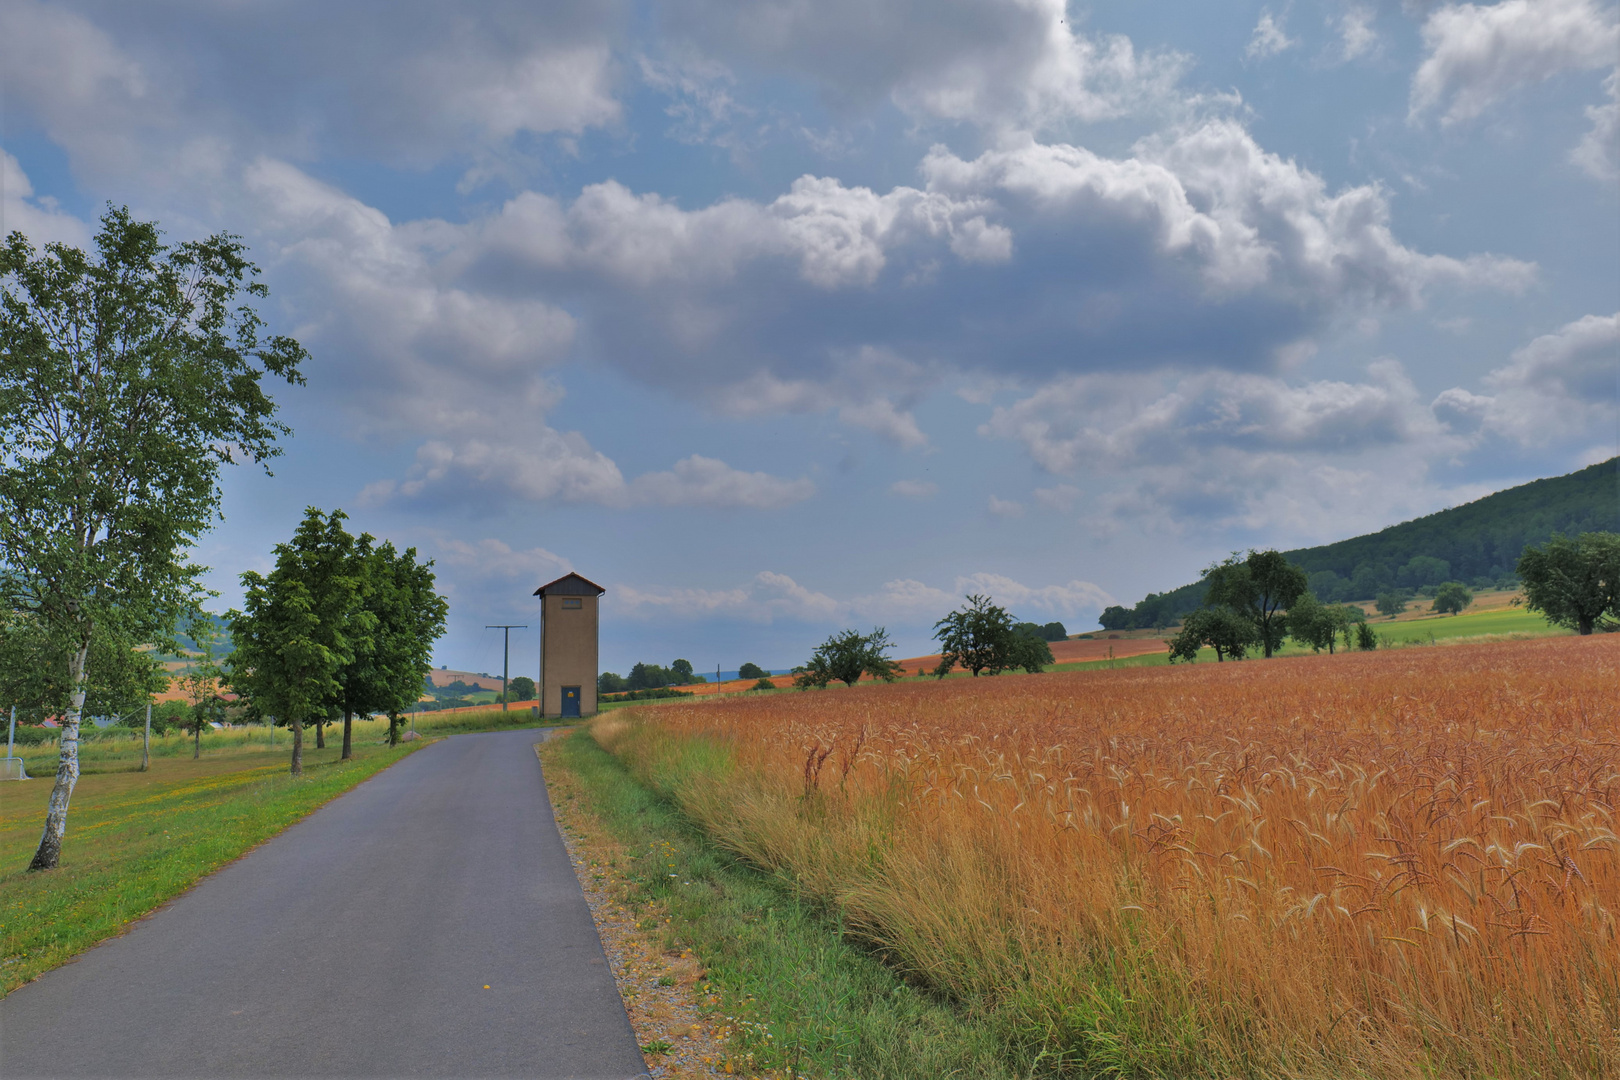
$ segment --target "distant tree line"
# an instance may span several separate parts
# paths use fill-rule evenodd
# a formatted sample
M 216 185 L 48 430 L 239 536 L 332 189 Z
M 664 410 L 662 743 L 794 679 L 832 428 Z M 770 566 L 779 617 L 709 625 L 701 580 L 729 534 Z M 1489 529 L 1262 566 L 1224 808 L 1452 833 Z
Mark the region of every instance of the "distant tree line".
M 603 672 L 598 675 L 598 695 L 658 689 L 707 683 L 706 678 L 695 673 L 692 663 L 685 659 L 676 659 L 666 668 L 658 665 L 639 662 L 632 667 L 627 677 L 613 672 Z
M 1555 534 L 1620 531 L 1620 500 L 1614 496 L 1620 457 L 1565 476 L 1537 481 L 1368 535 L 1318 547 L 1281 552 L 1284 559 L 1306 572 L 1308 589 L 1323 603 L 1370 602 L 1383 597 L 1434 597 L 1447 582 L 1476 589 L 1516 587 L 1520 581 L 1518 560 L 1527 547 L 1544 543 Z M 1165 593 L 1151 593 L 1133 607 L 1109 606 L 1098 620 L 1105 630 L 1164 629 L 1178 624 L 1185 615 L 1204 606 L 1210 582 L 1202 580 Z

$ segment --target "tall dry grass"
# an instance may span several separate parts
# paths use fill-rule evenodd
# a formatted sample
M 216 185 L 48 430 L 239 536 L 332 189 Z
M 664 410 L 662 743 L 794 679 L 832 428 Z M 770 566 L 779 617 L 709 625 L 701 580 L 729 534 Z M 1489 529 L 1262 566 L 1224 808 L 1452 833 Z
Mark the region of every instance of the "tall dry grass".
M 848 926 L 907 972 L 1003 1027 L 1011 1054 L 1054 1073 L 1181 1076 L 1620 1076 L 1620 837 L 1620 639 L 1596 637 L 1215 665 L 1009 677 L 671 706 L 598 720 L 597 738 L 725 845 L 843 913 Z

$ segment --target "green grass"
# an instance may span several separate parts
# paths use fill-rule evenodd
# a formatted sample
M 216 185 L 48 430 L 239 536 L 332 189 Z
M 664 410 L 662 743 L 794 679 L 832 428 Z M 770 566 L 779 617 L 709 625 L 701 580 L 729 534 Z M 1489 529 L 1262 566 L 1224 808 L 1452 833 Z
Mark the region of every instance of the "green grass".
M 1543 616 L 1519 607 L 1464 613 L 1454 616 L 1436 616 L 1392 622 L 1381 618 L 1373 618 L 1370 623 L 1378 634 L 1396 644 L 1427 643 L 1432 635 L 1435 640 L 1450 638 L 1495 635 L 1541 636 L 1565 635 L 1571 632 L 1548 623 Z
M 1005 1045 L 985 1021 L 971 1018 L 909 985 L 871 955 L 845 941 L 836 916 L 800 901 L 787 883 L 750 868 L 708 840 L 667 802 L 639 783 L 584 730 L 543 747 L 542 756 L 549 769 L 563 768 L 579 785 L 584 805 L 633 856 L 625 874 L 633 892 L 627 900 L 633 910 L 655 904 L 668 913 L 667 934 L 706 965 L 708 984 L 726 1015 L 738 1019 L 734 1048 L 757 1068 L 790 1070 L 795 1075 L 930 1080 L 949 1077 L 1008 1078 L 1020 1075 L 1006 1059 Z

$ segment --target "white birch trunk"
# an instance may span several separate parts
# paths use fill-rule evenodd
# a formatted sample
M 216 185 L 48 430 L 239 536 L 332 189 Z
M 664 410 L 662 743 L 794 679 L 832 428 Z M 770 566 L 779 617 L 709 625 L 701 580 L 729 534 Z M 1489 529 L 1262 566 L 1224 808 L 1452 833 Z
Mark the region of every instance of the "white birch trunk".
M 87 632 L 78 650 L 70 657 L 70 677 L 74 688 L 62 730 L 58 768 L 49 801 L 45 825 L 39 846 L 29 867 L 30 871 L 55 869 L 58 865 L 69 803 L 79 775 L 78 746 L 82 712 L 87 690 L 87 666 L 90 638 Z

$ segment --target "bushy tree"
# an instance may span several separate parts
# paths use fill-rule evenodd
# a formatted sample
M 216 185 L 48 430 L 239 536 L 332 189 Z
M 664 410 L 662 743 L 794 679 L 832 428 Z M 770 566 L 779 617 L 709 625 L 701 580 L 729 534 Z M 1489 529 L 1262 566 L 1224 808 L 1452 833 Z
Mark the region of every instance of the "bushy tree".
M 966 596 L 966 604 L 935 623 L 935 637 L 941 644 L 942 659 L 934 674 L 942 678 L 955 667 L 965 667 L 976 678 L 982 671 L 994 675 L 1012 666 L 1011 657 L 1014 621 L 1005 609 L 993 604 L 990 597 L 978 593 Z
M 776 689 L 774 682 L 769 677 L 760 677 L 752 688 L 754 690 L 772 690 Z
M 690 661 L 685 659 L 676 659 L 670 666 L 669 670 L 672 677 L 670 680 L 673 685 L 688 685 L 696 681 L 694 669 Z
M 1047 640 L 1041 634 L 1042 628 L 1036 627 L 1033 633 L 1022 628 L 1034 624 L 1020 624 L 1014 631 L 1008 655 L 1008 668 L 1021 668 L 1027 673 L 1033 674 L 1043 672 L 1044 668 L 1053 664 L 1054 659 Z
M 399 552 L 387 540 L 368 554 L 365 566 L 367 587 L 361 603 L 370 616 L 365 697 L 366 708 L 356 712 L 382 711 L 389 717 L 389 745 L 397 745 L 403 715 L 420 697 L 420 687 L 431 668 L 432 645 L 443 635 L 448 613 L 448 602 L 437 593 L 432 561 L 420 562 L 415 547 Z M 351 756 L 350 725 L 346 714 L 343 757 Z
M 1259 643 L 1266 657 L 1270 658 L 1281 643 L 1286 631 L 1286 612 L 1307 590 L 1307 577 L 1302 569 L 1290 563 L 1276 550 L 1258 551 L 1250 550 L 1244 557 L 1234 554 L 1222 562 L 1212 565 L 1205 574 L 1208 585 L 1205 603 L 1210 606 L 1226 606 L 1248 618 L 1255 627 Z
M 1304 592 L 1287 612 L 1287 628 L 1290 636 L 1319 653 L 1324 647 L 1332 654 L 1339 636 L 1344 633 L 1348 642 L 1348 629 L 1353 622 L 1350 613 L 1353 609 L 1338 605 L 1321 604 L 1311 592 Z
M 819 679 L 824 673 L 828 682 L 835 679 L 853 687 L 864 674 L 890 683 L 898 677 L 900 666 L 886 656 L 892 645 L 884 628 L 878 626 L 869 634 L 862 634 L 852 629 L 833 634 L 818 647 L 805 669 Z
M 1431 610 L 1436 613 L 1458 615 L 1473 602 L 1473 593 L 1466 585 L 1460 582 L 1453 581 L 1441 584 L 1436 591 Z
M 1228 657 L 1238 661 L 1244 658 L 1248 650 L 1258 644 L 1258 635 L 1252 620 L 1227 605 L 1217 605 L 1200 609 L 1188 614 L 1183 623 L 1182 628 L 1169 643 L 1170 661 L 1195 662 L 1198 650 L 1207 645 L 1214 648 L 1219 663 Z
M 531 701 L 535 698 L 537 690 L 535 681 L 526 676 L 518 676 L 512 678 L 510 682 L 510 694 L 519 702 Z
M 341 526 L 347 515 L 335 510 L 330 517 L 311 506 L 291 541 L 275 545 L 276 566 L 267 577 L 250 570 L 241 576 L 245 594 L 244 609 L 228 614 L 236 647 L 229 660 L 227 681 L 258 715 L 274 717 L 292 730 L 291 774 L 301 775 L 303 726 L 308 720 L 325 718 L 344 691 L 338 675 L 355 657 L 349 635 L 359 603 L 361 584 L 353 558 L 355 541 Z M 413 685 L 418 687 L 424 670 L 415 674 Z
M 1595 629 L 1610 633 L 1620 628 L 1620 534 L 1609 532 L 1585 532 L 1572 540 L 1555 533 L 1544 546 L 1527 546 L 1517 562 L 1517 572 L 1523 586 L 1525 607 L 1541 613 L 1551 622 L 1589 636 Z
M 1357 648 L 1364 650 L 1375 650 L 1378 646 L 1378 639 L 1370 624 L 1364 621 L 1356 624 L 1355 630 Z
M 622 693 L 630 689 L 624 677 L 612 672 L 601 672 L 598 677 L 598 694 Z
M 834 677 L 826 657 L 818 648 L 806 665 L 796 667 L 791 670 L 794 676 L 794 687 L 802 691 L 813 688 L 824 690 Z
M 244 457 L 257 463 L 280 453 L 275 441 L 288 430 L 275 419 L 275 403 L 260 385 L 266 374 L 297 384 L 304 351 L 292 338 L 267 336 L 251 302 L 267 294 L 237 237 L 223 234 L 169 248 L 154 223 L 136 222 L 126 209 L 110 209 L 102 216 L 92 255 L 60 243 L 47 244 L 41 254 L 17 231 L 0 248 L 0 531 L 0 609 L 36 617 L 64 652 L 71 690 L 63 718 L 58 767 L 33 871 L 57 867 L 71 793 L 78 780 L 79 725 L 91 680 L 91 653 L 99 631 L 123 642 L 167 642 L 176 618 L 199 602 L 201 568 L 187 557 L 218 511 L 220 466 Z
M 1392 619 L 1406 610 L 1411 595 L 1404 590 L 1387 590 L 1377 594 L 1375 601 L 1375 607 L 1378 612 Z
M 738 674 L 739 679 L 758 679 L 767 677 L 770 674 L 765 670 L 752 662 L 746 662 L 741 665 Z

